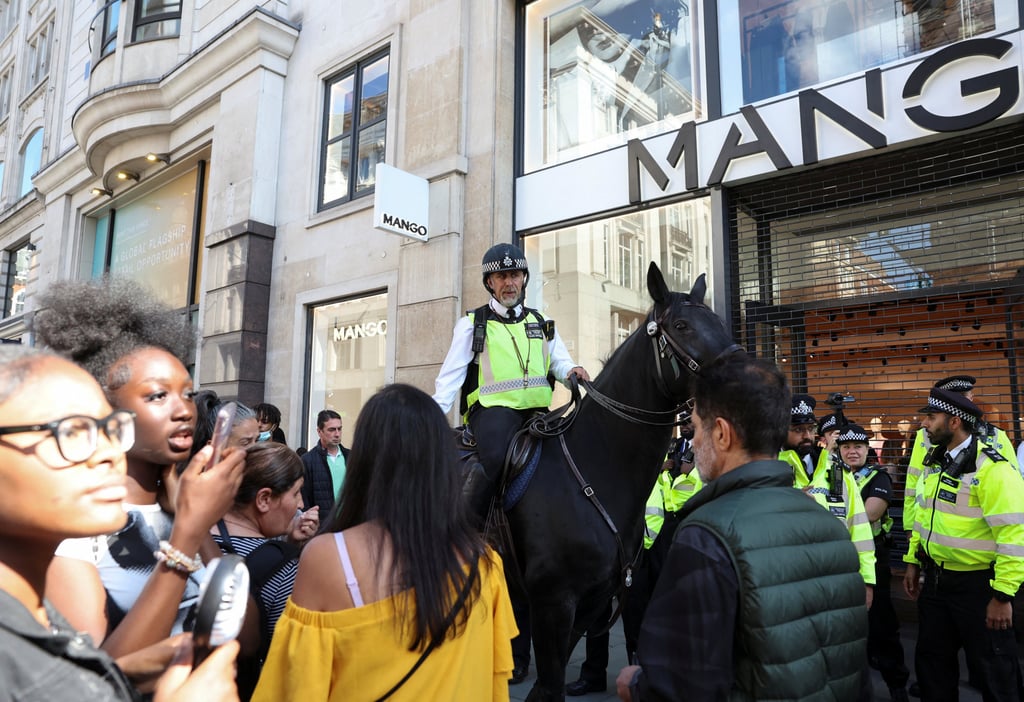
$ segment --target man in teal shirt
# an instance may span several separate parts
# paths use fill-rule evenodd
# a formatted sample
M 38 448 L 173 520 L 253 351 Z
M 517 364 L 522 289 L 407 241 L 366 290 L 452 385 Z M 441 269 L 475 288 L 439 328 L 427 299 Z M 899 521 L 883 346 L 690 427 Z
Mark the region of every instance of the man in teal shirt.
M 324 409 L 317 414 L 317 433 L 320 441 L 302 456 L 304 468 L 304 482 L 301 491 L 305 508 L 318 506 L 321 519 L 327 519 L 341 490 L 344 480 L 349 449 L 341 444 L 343 423 L 339 414 L 334 410 Z

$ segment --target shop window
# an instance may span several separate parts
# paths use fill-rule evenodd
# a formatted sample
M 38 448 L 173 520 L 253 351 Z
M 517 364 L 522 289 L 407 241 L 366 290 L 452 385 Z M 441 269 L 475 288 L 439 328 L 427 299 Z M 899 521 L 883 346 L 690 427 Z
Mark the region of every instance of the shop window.
M 0 121 L 6 119 L 10 112 L 11 98 L 11 83 L 13 72 L 13 64 L 10 64 L 0 75 Z
M 40 170 L 41 164 L 43 140 L 43 128 L 38 128 L 31 135 L 21 153 L 22 170 L 20 187 L 18 193 L 19 199 L 33 190 L 32 177 Z
M 101 58 L 114 52 L 116 48 L 120 10 L 122 0 L 109 0 L 103 8 L 100 18 L 99 24 L 94 26 L 99 28 L 101 34 L 99 54 Z
M 795 390 L 809 392 L 821 402 L 829 393 L 842 392 L 856 398 L 847 415 L 864 425 L 879 417 L 887 435 L 899 436 L 898 423 L 919 424 L 919 410 L 932 384 L 942 377 L 965 373 L 978 377 L 974 398 L 991 421 L 1017 437 L 1021 435 L 1021 304 L 1024 273 L 1024 176 L 1019 161 L 1020 138 L 1017 125 L 964 139 L 953 139 L 863 161 L 737 187 L 730 194 L 730 217 L 739 289 L 738 338 L 750 352 L 773 360 L 786 370 Z M 901 457 L 890 453 L 883 462 L 898 464 Z
M 28 40 L 25 68 L 25 80 L 24 93 L 28 94 L 47 77 L 50 63 L 51 41 L 55 22 L 51 19 L 43 24 L 42 28 Z
M 28 242 L 26 242 L 17 248 L 6 251 L 7 274 L 5 284 L 5 293 L 4 318 L 10 317 L 22 314 L 24 310 L 24 300 L 27 286 L 32 253 L 36 248 Z
M 94 232 L 91 260 L 82 260 L 83 273 L 96 278 L 105 274 L 133 279 L 151 289 L 157 298 L 174 308 L 190 307 L 198 303 L 198 282 L 201 278 L 202 256 L 205 249 L 197 244 L 201 237 L 195 230 L 195 208 L 205 195 L 205 167 L 185 173 L 157 188 L 145 196 L 122 206 L 108 209 L 90 222 Z
M 136 42 L 155 39 L 173 38 L 179 36 L 182 5 L 181 1 L 165 0 L 136 0 L 134 8 L 134 19 L 132 31 L 132 41 Z
M 902 59 L 984 33 L 1009 30 L 1017 27 L 1017 4 L 1012 0 L 967 0 L 950 4 L 931 0 L 829 0 L 789 0 L 772 4 L 746 0 L 722 0 L 718 5 L 722 103 L 724 114 L 737 111 L 741 106 Z
M 387 118 L 389 68 L 389 55 L 385 53 L 358 62 L 352 67 L 328 80 L 325 86 L 318 206 L 320 210 L 372 193 L 375 183 L 375 165 L 384 161 Z
M 597 368 L 629 333 L 642 324 L 652 303 L 647 290 L 646 275 L 650 261 L 655 261 L 673 290 L 688 292 L 696 275 L 707 272 L 709 289 L 704 301 L 710 303 L 714 298 L 713 262 L 711 258 L 710 198 L 703 197 L 526 237 L 522 241 L 531 271 L 547 271 L 530 277 L 526 296 L 527 304 L 553 319 L 576 362 L 590 369 Z M 567 391 L 559 384 L 556 388 L 555 404 L 567 401 Z M 692 274 L 683 279 L 676 279 L 684 270 Z M 557 250 L 557 263 L 548 264 Z M 691 223 L 688 230 L 678 224 Z
M 315 441 L 316 414 L 322 409 L 333 409 L 343 417 L 346 429 L 354 427 L 354 421 L 363 405 L 385 382 L 385 374 L 389 326 L 387 293 L 378 293 L 366 296 L 310 307 L 308 332 L 309 366 L 307 375 L 308 403 L 306 410 L 306 436 L 312 435 L 311 441 Z
M 526 7 L 525 72 L 524 168 L 526 172 L 623 144 L 630 137 L 663 132 L 701 114 L 700 97 L 695 94 L 696 38 L 700 36 L 696 3 L 679 0 L 627 0 L 616 2 L 588 0 L 541 0 Z

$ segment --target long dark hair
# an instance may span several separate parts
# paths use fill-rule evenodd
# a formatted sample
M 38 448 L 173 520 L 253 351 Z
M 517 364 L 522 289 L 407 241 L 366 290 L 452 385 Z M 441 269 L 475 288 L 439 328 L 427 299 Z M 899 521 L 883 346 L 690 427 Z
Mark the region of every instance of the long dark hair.
M 366 403 L 357 420 L 339 505 L 324 529 L 334 533 L 375 519 L 387 530 L 392 543 L 399 588 L 415 592 L 415 621 L 411 620 L 409 611 L 399 612 L 399 626 L 410 635 L 410 651 L 423 650 L 431 641 L 458 636 L 480 591 L 479 561 L 485 550 L 480 534 L 471 526 L 462 500 L 461 479 L 452 433 L 440 408 L 426 393 L 409 385 L 395 384 L 384 387 Z M 458 595 L 469 581 L 471 589 L 449 627 L 444 625 Z

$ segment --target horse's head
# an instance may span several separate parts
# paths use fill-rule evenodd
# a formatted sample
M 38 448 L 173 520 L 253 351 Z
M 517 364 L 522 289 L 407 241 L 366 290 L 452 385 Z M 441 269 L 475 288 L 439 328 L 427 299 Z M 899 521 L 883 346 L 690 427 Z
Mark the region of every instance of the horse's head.
M 692 380 L 700 370 L 722 356 L 738 351 L 741 347 L 735 344 L 724 323 L 703 301 L 707 286 L 704 273 L 698 276 L 689 294 L 670 291 L 658 266 L 652 260 L 647 275 L 648 290 L 655 304 L 648 317 L 646 331 L 655 345 L 658 358 L 657 370 L 659 387 L 675 401 L 686 401 L 692 394 Z

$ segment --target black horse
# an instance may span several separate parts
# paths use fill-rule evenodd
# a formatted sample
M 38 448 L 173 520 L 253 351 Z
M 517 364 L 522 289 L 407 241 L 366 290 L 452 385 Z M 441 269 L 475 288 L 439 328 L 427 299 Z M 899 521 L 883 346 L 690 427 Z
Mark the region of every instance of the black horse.
M 626 580 L 626 568 L 639 551 L 644 506 L 668 447 L 673 420 L 692 395 L 693 381 L 701 366 L 737 349 L 722 321 L 702 302 L 707 287 L 701 274 L 689 294 L 670 292 L 658 267 L 652 261 L 648 273 L 648 290 L 654 302 L 645 326 L 630 335 L 612 355 L 583 398 L 572 426 L 557 438 L 544 439 L 541 460 L 526 493 L 507 514 L 515 551 L 509 568 L 519 567 L 522 577 L 509 572 L 510 586 L 521 582 L 529 599 L 537 680 L 527 699 L 531 701 L 564 700 L 565 669 L 573 646 Z M 593 497 L 587 497 L 583 481 L 593 488 Z

